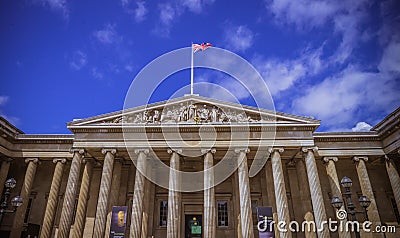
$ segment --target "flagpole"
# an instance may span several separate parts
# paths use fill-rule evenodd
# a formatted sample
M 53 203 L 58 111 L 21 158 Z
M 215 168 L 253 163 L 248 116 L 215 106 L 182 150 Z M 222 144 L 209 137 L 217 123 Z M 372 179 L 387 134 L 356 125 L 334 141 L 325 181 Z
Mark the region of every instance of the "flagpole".
M 194 92 L 193 88 L 194 78 L 194 62 L 192 61 L 194 61 L 193 57 L 194 59 L 193 47 L 193 43 L 192 41 L 191 48 L 191 95 L 193 95 L 193 90 Z

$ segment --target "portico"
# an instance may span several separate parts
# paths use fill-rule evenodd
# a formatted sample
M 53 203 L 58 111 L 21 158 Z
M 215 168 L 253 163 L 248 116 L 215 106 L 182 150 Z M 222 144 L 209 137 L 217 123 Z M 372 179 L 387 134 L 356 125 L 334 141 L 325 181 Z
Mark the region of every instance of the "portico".
M 337 219 L 329 200 L 340 193 L 338 177 L 351 176 L 357 190 L 368 196 L 375 203 L 369 210 L 371 221 L 379 224 L 396 222 L 396 211 L 391 206 L 391 197 L 397 206 L 399 192 L 398 155 L 395 149 L 382 146 L 382 136 L 377 133 L 315 133 L 320 122 L 313 119 L 243 106 L 192 95 L 164 102 L 74 121 L 67 125 L 74 135 L 52 136 L 48 135 L 38 136 L 21 134 L 10 126 L 4 130 L 11 135 L 17 133 L 13 143 L 2 137 L 2 156 L 16 160 L 26 159 L 26 165 L 13 162 L 10 167 L 8 160 L 2 162 L 1 169 L 7 170 L 8 175 L 16 176 L 23 185 L 25 200 L 42 207 L 46 214 L 40 215 L 33 207 L 27 217 L 40 225 L 40 237 L 108 237 L 110 229 L 110 214 L 112 206 L 127 206 L 125 235 L 131 237 L 240 237 L 247 238 L 258 237 L 256 206 L 272 206 L 276 223 L 283 221 L 288 224 L 292 221 L 314 221 L 318 227 L 329 218 Z M 278 237 L 348 237 L 349 233 L 331 232 L 326 227 L 319 232 L 296 232 L 275 230 Z M 25 222 L 8 217 L 2 224 L 2 230 L 13 229 L 10 237 L 19 237 Z M 17 211 L 20 217 L 28 213 L 27 204 Z M 170 168 L 167 173 L 159 172 L 164 165 Z M 203 189 L 189 190 L 193 184 Z M 200 171 L 205 171 L 200 177 L 194 174 Z M 223 164 L 223 171 L 216 167 Z M 384 237 L 378 233 L 373 237 Z

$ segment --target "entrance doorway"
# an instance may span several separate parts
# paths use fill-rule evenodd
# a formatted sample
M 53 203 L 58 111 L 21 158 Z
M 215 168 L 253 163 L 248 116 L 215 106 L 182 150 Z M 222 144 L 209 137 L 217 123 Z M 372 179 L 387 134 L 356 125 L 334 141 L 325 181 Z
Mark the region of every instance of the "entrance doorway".
M 202 215 L 194 214 L 195 215 L 186 214 L 185 217 L 185 238 L 202 238 Z

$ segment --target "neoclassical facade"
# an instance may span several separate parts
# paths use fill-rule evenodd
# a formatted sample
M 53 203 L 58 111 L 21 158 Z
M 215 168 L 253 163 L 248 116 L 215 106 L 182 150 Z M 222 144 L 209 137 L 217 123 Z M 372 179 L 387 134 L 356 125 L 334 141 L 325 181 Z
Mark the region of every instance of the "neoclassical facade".
M 400 237 L 400 179 L 399 175 L 400 141 L 400 108 L 393 112 L 368 132 L 314 132 L 320 124 L 318 120 L 245 106 L 192 95 L 121 111 L 72 121 L 67 125 L 73 134 L 26 134 L 4 119 L 0 118 L 0 152 L 1 164 L 0 185 L 12 176 L 18 183 L 11 196 L 20 195 L 24 202 L 13 214 L 3 214 L 0 237 L 109 237 L 114 206 L 126 207 L 126 215 L 117 218 L 125 219 L 125 237 L 145 238 L 206 237 L 259 237 L 257 226 L 257 207 L 265 206 L 273 208 L 273 218 L 276 222 L 313 221 L 319 226 L 329 219 L 336 219 L 336 211 L 331 204 L 332 197 L 344 198 L 343 189 L 340 185 L 340 179 L 345 176 L 353 179 L 352 196 L 357 210 L 363 210 L 358 203 L 359 196 L 365 195 L 372 201 L 368 209 L 368 218 L 375 226 L 388 225 L 396 227 L 397 233 L 361 233 L 361 237 Z M 325 226 L 316 232 L 281 232 L 275 229 L 275 237 L 355 237 L 350 231 L 332 232 Z M 232 168 L 232 172 L 216 185 L 211 186 L 222 176 L 211 167 L 223 162 L 223 157 L 227 168 Z M 181 178 L 177 171 L 192 173 L 205 170 L 202 181 Z M 154 158 L 171 168 L 168 173 L 160 173 Z M 201 184 L 205 189 L 187 192 L 178 188 Z M 195 150 L 197 156 L 187 156 L 189 150 Z M 356 218 L 361 221 L 365 219 L 364 214 L 359 213 Z M 148 178 L 140 171 L 153 175 L 154 180 Z M 192 224 L 196 224 L 201 228 L 191 231 Z M 213 141 L 203 146 L 202 141 Z M 1 186 L 2 195 L 5 189 Z

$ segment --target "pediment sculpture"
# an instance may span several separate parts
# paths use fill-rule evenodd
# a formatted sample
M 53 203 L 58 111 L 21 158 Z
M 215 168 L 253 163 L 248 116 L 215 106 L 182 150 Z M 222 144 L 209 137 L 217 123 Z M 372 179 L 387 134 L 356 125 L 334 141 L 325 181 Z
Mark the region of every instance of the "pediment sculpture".
M 177 105 L 168 105 L 159 108 L 144 110 L 126 115 L 120 116 L 111 120 L 103 121 L 103 123 L 123 123 L 146 124 L 154 124 L 169 123 L 173 124 L 180 123 L 196 124 L 219 123 L 246 123 L 251 122 L 272 121 L 276 120 L 273 116 L 263 117 L 262 120 L 260 115 L 256 113 L 251 114 L 241 109 L 223 108 L 213 105 L 202 103 L 181 103 Z

